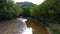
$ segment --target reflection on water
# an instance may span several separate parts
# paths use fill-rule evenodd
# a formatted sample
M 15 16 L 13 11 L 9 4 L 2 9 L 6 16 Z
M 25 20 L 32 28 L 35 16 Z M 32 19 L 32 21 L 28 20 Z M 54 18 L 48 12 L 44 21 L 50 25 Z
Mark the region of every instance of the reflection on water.
M 32 28 L 26 28 L 24 32 L 21 34 L 32 34 Z

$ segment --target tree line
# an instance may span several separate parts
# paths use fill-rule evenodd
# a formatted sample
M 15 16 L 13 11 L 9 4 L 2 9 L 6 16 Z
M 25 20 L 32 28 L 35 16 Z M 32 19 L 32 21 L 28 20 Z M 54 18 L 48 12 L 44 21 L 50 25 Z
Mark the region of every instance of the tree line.
M 59 23 L 60 25 L 60 0 L 45 0 L 42 4 L 36 7 L 36 5 L 31 11 L 31 16 L 35 18 L 40 21 L 48 23 Z
M 22 10 L 19 8 L 17 4 L 16 4 L 11 0 L 0 0 L 0 20 L 9 19 L 15 18 L 20 14 Z
M 33 18 L 41 22 L 50 23 L 59 23 L 60 25 L 60 0 L 45 0 L 42 4 L 38 5 L 28 2 L 30 3 L 27 2 L 21 3 L 15 3 L 11 0 L 0 0 L 0 20 L 3 19 L 9 19 L 16 18 L 20 16 L 29 17 Z M 26 3 L 26 4 L 25 5 L 25 3 Z
M 33 7 L 31 6 L 24 7 L 22 10 L 23 10 L 23 16 L 27 16 L 35 19 L 41 22 L 46 23 L 56 23 L 60 24 L 60 0 L 45 0 L 42 4 L 38 5 L 34 5 Z

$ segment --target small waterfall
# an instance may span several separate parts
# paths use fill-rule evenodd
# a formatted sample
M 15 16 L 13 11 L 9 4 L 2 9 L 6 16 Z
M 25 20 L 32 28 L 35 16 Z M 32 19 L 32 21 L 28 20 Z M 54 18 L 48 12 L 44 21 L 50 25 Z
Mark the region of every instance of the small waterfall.
M 24 28 L 22 28 L 23 31 L 20 30 L 20 32 L 22 32 L 22 34 L 32 34 L 32 28 L 31 27 L 30 28 L 29 27 L 27 27 L 26 23 L 25 23 L 28 20 L 24 18 L 16 18 L 21 21 L 23 24 L 25 24 L 25 27 Z M 21 33 L 20 34 L 21 34 Z

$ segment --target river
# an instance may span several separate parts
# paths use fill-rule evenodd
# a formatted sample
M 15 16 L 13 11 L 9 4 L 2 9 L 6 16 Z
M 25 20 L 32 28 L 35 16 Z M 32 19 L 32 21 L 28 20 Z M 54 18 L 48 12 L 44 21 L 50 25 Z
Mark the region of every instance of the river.
M 35 21 L 31 19 L 26 19 L 22 18 L 22 19 L 20 17 L 20 22 L 22 20 L 22 22 L 26 23 L 27 26 L 24 32 L 22 33 L 25 34 L 49 34 L 47 29 L 48 28 Z
M 0 34 L 49 34 L 47 28 L 48 27 L 45 27 L 42 25 L 38 23 L 31 19 L 19 18 L 11 20 L 7 21 L 4 21 L 0 22 Z

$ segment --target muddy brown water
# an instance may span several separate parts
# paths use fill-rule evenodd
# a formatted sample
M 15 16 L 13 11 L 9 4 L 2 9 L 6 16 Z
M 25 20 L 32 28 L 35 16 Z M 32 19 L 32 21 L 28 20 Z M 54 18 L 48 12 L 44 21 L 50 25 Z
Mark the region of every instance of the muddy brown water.
M 31 31 L 31 34 L 49 34 L 47 28 L 39 24 L 39 23 L 37 23 L 37 22 L 31 19 L 28 19 L 26 23 L 24 22 L 25 21 L 25 19 L 18 18 L 18 20 L 14 19 L 9 21 L 3 21 L 3 22 L 0 22 L 0 34 L 22 34 L 23 33 L 23 34 L 30 34 Z M 27 30 L 25 31 L 26 33 L 23 33 L 23 32 L 27 28 Z M 31 27 L 29 28 L 29 27 Z M 22 20 L 22 21 L 21 21 Z M 23 20 L 24 20 L 24 21 Z M 23 21 L 23 22 L 22 21 Z M 32 28 L 32 29 L 31 29 Z M 32 31 L 33 30 L 33 31 Z
M 47 29 L 48 28 L 35 21 L 31 19 L 28 19 L 27 23 L 26 21 L 27 26 L 32 28 L 33 30 L 33 32 L 31 33 L 36 34 L 49 34 Z

